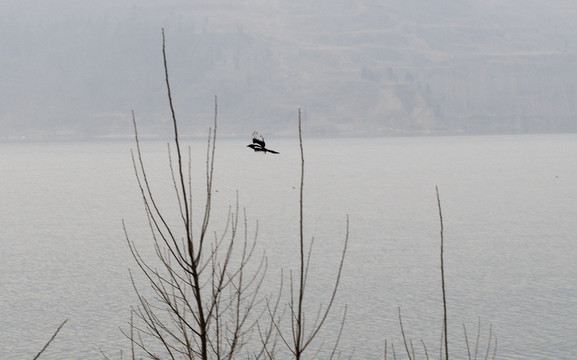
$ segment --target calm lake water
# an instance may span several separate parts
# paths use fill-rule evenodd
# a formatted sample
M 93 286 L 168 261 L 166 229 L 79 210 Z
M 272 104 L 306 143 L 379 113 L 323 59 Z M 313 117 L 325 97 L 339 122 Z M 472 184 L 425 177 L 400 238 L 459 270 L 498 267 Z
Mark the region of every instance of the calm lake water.
M 530 136 L 490 136 L 346 139 L 305 139 L 305 237 L 315 239 L 309 301 L 313 309 L 327 301 L 327 289 L 333 281 L 345 234 L 347 213 L 350 219 L 350 244 L 333 316 L 319 337 L 331 343 L 345 305 L 349 306 L 340 350 L 356 359 L 383 359 L 385 340 L 394 343 L 398 358 L 405 358 L 396 309 L 401 306 L 405 330 L 419 352 L 422 338 L 432 358 L 438 357 L 442 318 L 439 258 L 439 223 L 435 186 L 439 186 L 445 226 L 445 257 L 451 357 L 466 358 L 463 323 L 473 343 L 481 317 L 481 343 L 486 345 L 490 324 L 498 342 L 497 359 L 575 359 L 577 345 L 577 135 L 534 135 Z M 144 211 L 133 172 L 130 155 L 132 142 L 0 143 L 0 359 L 32 359 L 64 318 L 69 320 L 42 359 L 102 359 L 101 351 L 113 358 L 127 357 L 130 345 L 118 329 L 127 329 L 130 307 L 137 304 L 127 269 L 135 269 L 122 229 L 123 218 L 131 237 L 143 252 L 151 251 Z M 258 246 L 269 258 L 268 284 L 275 286 L 281 269 L 297 269 L 298 197 L 300 157 L 297 139 L 267 139 L 279 155 L 252 153 L 241 140 L 223 140 L 218 143 L 214 184 L 213 231 L 220 231 L 229 206 L 234 205 L 237 191 L 241 208 L 245 208 L 250 232 L 258 221 Z M 163 207 L 173 210 L 165 142 L 144 142 L 145 160 Z M 190 142 L 199 186 L 195 199 L 201 203 L 205 142 Z M 194 215 L 200 225 L 200 209 Z

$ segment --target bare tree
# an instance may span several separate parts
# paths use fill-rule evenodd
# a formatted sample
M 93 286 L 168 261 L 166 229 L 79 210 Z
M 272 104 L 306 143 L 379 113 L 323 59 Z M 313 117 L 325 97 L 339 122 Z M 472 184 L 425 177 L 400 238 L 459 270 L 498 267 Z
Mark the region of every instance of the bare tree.
M 449 360 L 448 338 L 447 305 L 445 283 L 444 246 L 444 227 L 441 203 L 438 187 L 435 187 L 438 210 L 438 214 L 440 223 L 440 266 L 443 312 L 443 323 L 441 337 L 441 341 L 439 353 L 439 359 Z M 411 339 L 407 340 L 403 325 L 400 306 L 398 310 L 400 329 L 407 357 L 410 360 L 416 360 L 417 358 L 414 345 Z M 463 323 L 463 329 L 469 360 L 477 359 L 479 342 L 481 331 L 481 321 L 479 320 L 475 349 L 472 357 L 465 325 Z M 492 335 L 492 326 L 490 326 L 488 339 L 484 359 L 488 360 L 491 350 L 493 355 L 492 359 L 495 359 L 497 348 L 497 337 Z M 424 358 L 428 360 L 429 356 L 425 343 L 421 339 L 421 343 L 423 350 Z M 387 343 L 385 340 L 385 346 L 384 359 L 387 360 Z M 393 359 L 397 359 L 392 342 L 391 347 L 393 355 Z M 494 338 L 494 343 L 491 342 Z
M 310 268 L 311 255 L 314 243 L 314 238 L 307 245 L 304 235 L 304 203 L 303 199 L 304 185 L 305 162 L 302 137 L 301 113 L 299 108 L 298 117 L 299 142 L 301 157 L 301 168 L 299 210 L 299 271 L 289 271 L 289 284 L 288 315 L 290 319 L 290 331 L 284 330 L 281 326 L 282 316 L 275 317 L 277 307 L 270 312 L 273 323 L 282 341 L 296 360 L 303 359 L 305 351 L 310 347 L 323 327 L 332 308 L 335 300 L 341 276 L 349 238 L 349 220 L 347 215 L 345 237 L 334 285 L 325 306 L 321 305 L 315 314 L 308 314 L 305 310 L 305 297 L 307 293 L 307 280 Z M 345 308 L 339 330 L 330 355 L 331 360 L 337 353 L 337 349 L 346 316 L 346 306 Z M 310 318 L 314 319 L 310 324 L 305 321 Z M 321 350 L 320 346 L 315 349 L 316 354 Z
M 146 212 L 155 250 L 154 260 L 146 259 L 139 251 L 128 233 L 127 226 L 123 225 L 129 247 L 139 269 L 152 293 L 141 290 L 135 277 L 131 274 L 132 282 L 140 303 L 133 310 L 129 331 L 123 332 L 131 341 L 133 359 L 139 352 L 152 359 L 231 359 L 241 354 L 247 358 L 276 358 L 278 344 L 283 343 L 295 359 L 301 359 L 324 325 L 335 300 L 344 262 L 348 241 L 348 216 L 344 244 L 333 289 L 325 306 L 321 305 L 310 324 L 306 322 L 305 297 L 313 240 L 307 245 L 304 239 L 303 220 L 304 157 L 302 138 L 300 108 L 298 117 L 301 160 L 299 255 L 300 267 L 298 271 L 290 271 L 290 294 L 287 306 L 283 308 L 283 274 L 276 299 L 260 297 L 260 291 L 266 269 L 266 258 L 262 256 L 251 273 L 247 273 L 248 264 L 253 260 L 256 238 L 249 238 L 246 216 L 239 220 L 238 197 L 234 208 L 229 211 L 225 228 L 221 235 L 209 236 L 218 105 L 215 97 L 214 119 L 213 128 L 209 129 L 206 162 L 206 189 L 203 216 L 198 232 L 193 232 L 192 170 L 190 148 L 188 158 L 183 154 L 168 73 L 164 29 L 162 33 L 163 44 L 162 49 L 166 85 L 174 133 L 173 142 L 168 147 L 168 156 L 172 178 L 172 186 L 177 199 L 178 225 L 160 207 L 152 190 L 144 161 L 134 111 L 132 117 L 134 126 L 136 149 L 132 154 L 134 169 Z M 346 314 L 346 307 L 330 358 L 335 356 Z M 285 315 L 290 317 L 290 331 L 284 330 L 280 323 Z M 263 311 L 268 312 L 268 317 L 262 318 Z M 250 341 L 251 347 L 243 348 Z
M 141 290 L 137 280 L 131 272 L 132 282 L 140 303 L 133 310 L 134 319 L 130 324 L 130 330 L 123 333 L 132 341 L 132 359 L 136 358 L 138 352 L 151 359 L 230 359 L 239 353 L 248 340 L 250 333 L 255 329 L 259 315 L 255 310 L 260 300 L 259 291 L 266 268 L 265 257 L 261 257 L 253 271 L 247 275 L 247 265 L 253 258 L 256 240 L 256 230 L 253 238 L 249 238 L 246 216 L 239 216 L 238 196 L 236 206 L 229 210 L 225 227 L 220 235 L 208 232 L 211 214 L 213 174 L 217 125 L 217 101 L 215 96 L 214 119 L 213 127 L 209 129 L 206 162 L 206 188 L 204 206 L 198 231 L 194 231 L 192 187 L 193 189 L 191 151 L 188 147 L 188 159 L 183 153 L 168 74 L 164 29 L 162 33 L 163 44 L 162 49 L 166 85 L 172 120 L 174 139 L 167 149 L 172 178 L 172 186 L 176 195 L 176 207 L 179 211 L 177 226 L 167 213 L 162 211 L 152 190 L 144 160 L 134 114 L 132 114 L 137 152 L 132 152 L 133 165 L 146 212 L 155 251 L 153 260 L 145 258 L 139 251 L 123 222 L 126 238 L 133 257 L 147 284 L 147 292 Z

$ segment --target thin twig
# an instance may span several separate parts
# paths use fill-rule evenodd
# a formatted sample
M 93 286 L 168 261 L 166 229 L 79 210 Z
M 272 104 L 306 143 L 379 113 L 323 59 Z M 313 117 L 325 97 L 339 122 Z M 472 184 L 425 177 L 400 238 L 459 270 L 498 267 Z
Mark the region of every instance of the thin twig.
M 427 348 L 423 339 L 421 339 L 421 341 L 424 351 L 426 359 L 427 360 L 429 360 L 429 356 L 428 353 Z
M 480 340 L 481 324 L 481 319 L 479 316 L 478 321 L 478 328 L 476 340 L 475 351 L 474 355 L 475 353 L 474 359 L 477 360 L 478 349 Z
M 447 317 L 447 311 L 446 294 L 445 287 L 444 264 L 444 258 L 443 254 L 444 246 L 444 233 L 442 212 L 440 199 L 438 187 L 436 185 L 436 191 L 440 223 L 440 238 L 441 242 L 440 251 L 441 271 L 442 289 L 443 304 L 444 336 L 445 355 L 445 359 L 448 360 L 449 359 L 448 346 Z
M 485 360 L 488 360 L 489 353 L 490 351 L 492 336 L 492 324 L 490 324 L 489 333 L 489 337 L 486 351 Z
M 496 358 L 497 348 L 497 338 L 495 335 L 495 341 L 494 348 L 493 357 L 492 359 L 494 360 Z
M 470 347 L 469 344 L 468 337 L 465 324 L 463 322 L 463 329 L 465 340 L 466 345 L 467 349 L 468 359 L 471 360 L 472 360 L 471 357 Z
M 398 307 L 398 314 L 399 322 L 401 330 L 401 335 L 402 333 L 403 340 L 407 355 L 409 359 L 410 360 L 412 360 L 405 334 L 403 326 L 401 313 L 401 309 L 402 308 Z
M 52 336 L 44 346 L 41 350 L 34 358 L 34 360 L 38 359 L 40 356 L 48 347 L 55 338 L 63 326 L 67 323 L 68 319 L 66 319 L 61 324 L 56 330 Z
M 301 168 L 300 191 L 300 202 L 299 223 L 300 267 L 300 284 L 298 298 L 298 303 L 295 338 L 296 343 L 295 344 L 296 359 L 299 360 L 302 352 L 301 345 L 303 338 L 303 313 L 304 283 L 305 270 L 304 249 L 303 218 L 303 200 L 304 178 L 304 173 L 305 165 L 301 125 L 301 111 L 299 107 L 298 114 L 298 120 L 299 142 L 301 158 Z

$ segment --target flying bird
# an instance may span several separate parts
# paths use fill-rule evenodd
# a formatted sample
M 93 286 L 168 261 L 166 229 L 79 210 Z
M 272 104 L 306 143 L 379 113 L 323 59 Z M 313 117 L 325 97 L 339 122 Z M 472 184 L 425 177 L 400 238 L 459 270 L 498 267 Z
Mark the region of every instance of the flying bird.
M 257 132 L 259 131 L 255 131 L 252 135 L 253 139 L 252 140 L 252 144 L 246 146 L 251 148 L 256 152 L 263 152 L 265 153 L 269 152 L 274 154 L 278 154 L 279 152 L 272 150 L 266 148 L 264 137 Z

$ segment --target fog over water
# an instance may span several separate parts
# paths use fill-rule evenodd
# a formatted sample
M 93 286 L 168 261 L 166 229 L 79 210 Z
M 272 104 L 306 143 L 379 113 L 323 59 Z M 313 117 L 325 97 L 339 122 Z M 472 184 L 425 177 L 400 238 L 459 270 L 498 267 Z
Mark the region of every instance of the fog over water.
M 356 136 L 382 134 L 576 132 L 576 107 L 577 3 L 559 0 L 465 1 L 384 1 L 362 0 L 340 1 L 270 1 L 138 0 L 81 2 L 70 0 L 8 0 L 0 2 L 0 139 L 22 139 L 118 137 L 131 135 L 130 110 L 134 109 L 140 118 L 143 134 L 165 136 L 167 113 L 161 53 L 161 28 L 166 28 L 169 63 L 178 113 L 182 115 L 182 131 L 194 136 L 204 135 L 204 120 L 211 118 L 213 95 L 220 96 L 221 136 L 244 136 L 255 128 L 279 135 L 291 134 L 295 110 L 300 106 L 313 134 Z
M 402 345 L 397 318 L 397 306 L 402 308 L 406 334 L 418 343 L 423 338 L 431 354 L 437 353 L 442 316 L 439 265 L 439 223 L 434 185 L 439 185 L 445 224 L 446 275 L 452 357 L 466 357 L 461 324 L 466 323 L 469 335 L 475 334 L 479 315 L 482 321 L 482 340 L 487 338 L 490 323 L 498 340 L 498 359 L 570 359 L 577 350 L 573 335 L 577 330 L 575 219 L 577 212 L 577 140 L 574 135 L 560 135 L 321 139 L 305 136 L 305 237 L 315 239 L 310 285 L 311 309 L 326 301 L 326 289 L 332 281 L 344 235 L 346 214 L 350 216 L 350 244 L 335 310 L 320 338 L 330 343 L 346 303 L 349 310 L 340 349 L 356 358 L 381 359 L 385 340 L 395 343 L 398 355 Z M 127 269 L 135 269 L 122 232 L 122 220 L 144 254 L 152 253 L 144 212 L 130 161 L 131 142 L 74 142 L 0 143 L 0 185 L 3 191 L 0 206 L 0 318 L 0 358 L 32 358 L 63 319 L 70 319 L 43 358 L 101 358 L 101 350 L 112 357 L 130 349 L 118 328 L 127 326 L 130 307 L 136 304 Z M 221 140 L 217 147 L 212 225 L 216 232 L 222 231 L 223 216 L 238 195 L 241 207 L 245 208 L 251 232 L 259 221 L 258 247 L 269 256 L 268 286 L 277 287 L 280 269 L 295 269 L 298 228 L 299 151 L 297 138 L 267 138 L 267 143 L 281 154 L 255 154 L 241 140 Z M 143 144 L 155 191 L 167 209 L 173 209 L 165 143 L 148 141 Z M 198 203 L 201 203 L 204 142 L 192 142 Z
M 577 221 L 577 3 L 559 0 L 461 1 L 383 1 L 137 0 L 80 2 L 72 0 L 4 0 L 0 4 L 0 359 L 33 358 L 64 319 L 70 319 L 42 359 L 121 357 L 130 347 L 118 328 L 127 328 L 130 308 L 137 303 L 127 270 L 134 269 L 121 221 L 144 254 L 152 254 L 147 222 L 131 163 L 132 109 L 136 114 L 147 163 L 162 205 L 175 211 L 164 141 L 172 136 L 162 58 L 161 28 L 165 30 L 170 80 L 181 133 L 193 150 L 195 198 L 202 205 L 205 140 L 218 98 L 218 136 L 212 230 L 219 231 L 237 195 L 252 232 L 258 220 L 258 251 L 266 251 L 270 266 L 265 288 L 276 289 L 279 273 L 297 267 L 299 159 L 297 112 L 302 111 L 306 158 L 305 229 L 307 239 L 315 238 L 309 293 L 311 308 L 326 302 L 344 239 L 346 215 L 350 217 L 350 244 L 334 313 L 320 337 L 331 343 L 346 303 L 348 311 L 340 349 L 354 358 L 381 359 L 385 340 L 402 349 L 396 308 L 402 307 L 406 333 L 417 343 L 422 339 L 436 358 L 442 317 L 439 277 L 439 223 L 435 186 L 440 188 L 445 225 L 451 356 L 465 358 L 462 323 L 474 337 L 479 316 L 482 321 L 482 339 L 487 338 L 490 324 L 498 342 L 497 359 L 571 359 L 577 351 L 574 336 L 577 332 Z M 255 153 L 245 147 L 255 129 L 261 132 L 278 155 Z

